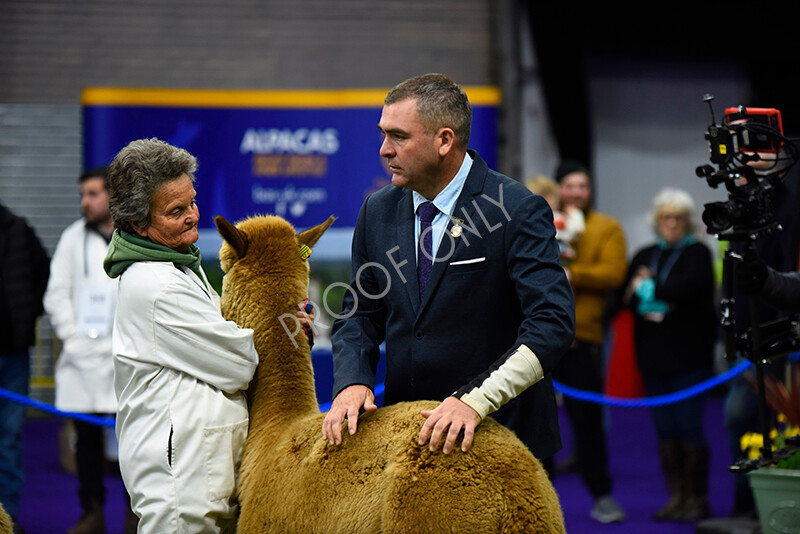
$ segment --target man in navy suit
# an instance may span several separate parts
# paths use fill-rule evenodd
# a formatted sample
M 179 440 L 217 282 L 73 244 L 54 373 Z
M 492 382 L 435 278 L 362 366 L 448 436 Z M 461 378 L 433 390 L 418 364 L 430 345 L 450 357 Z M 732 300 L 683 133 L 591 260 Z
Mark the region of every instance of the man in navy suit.
M 478 153 L 467 149 L 472 110 L 464 90 L 441 74 L 429 74 L 409 79 L 392 89 L 386 98 L 378 127 L 385 136 L 379 154 L 387 160 L 393 183 L 368 197 L 361 207 L 352 242 L 352 281 L 333 329 L 334 399 L 323 424 L 323 436 L 332 444 L 340 444 L 345 417 L 350 435 L 356 432 L 359 411 L 376 411 L 373 392 L 380 344 L 386 342 L 385 404 L 422 399 L 442 400 L 437 409 L 421 412 L 419 442 L 449 454 L 462 434 L 461 450 L 469 450 L 476 427 L 488 414 L 514 431 L 542 461 L 551 458 L 561 447 L 554 390 L 550 374 L 574 337 L 574 305 L 570 286 L 561 266 L 551 211 L 546 201 L 515 181 L 489 169 Z

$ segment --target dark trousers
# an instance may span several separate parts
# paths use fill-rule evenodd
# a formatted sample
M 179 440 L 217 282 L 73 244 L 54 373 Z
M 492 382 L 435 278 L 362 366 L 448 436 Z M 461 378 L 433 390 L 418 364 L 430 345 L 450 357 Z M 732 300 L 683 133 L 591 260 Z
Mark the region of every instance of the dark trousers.
M 608 461 L 605 431 L 605 410 L 603 405 L 564 396 L 564 406 L 573 432 L 575 453 L 578 469 L 587 488 L 593 497 L 597 498 L 611 493 L 612 483 L 608 471 Z M 563 357 L 553 373 L 554 378 L 565 385 L 581 390 L 599 393 L 603 393 L 604 377 L 604 367 L 602 345 L 580 342 L 576 342 Z
M 688 445 L 698 446 L 707 444 L 703 420 L 707 395 L 699 394 L 678 402 L 652 407 L 651 412 L 659 441 L 675 441 Z M 674 375 L 664 376 L 644 376 L 645 389 L 648 396 L 653 397 L 682 391 L 711 377 L 714 373 L 709 369 L 696 369 Z
M 19 514 L 21 494 L 24 481 L 23 456 L 23 429 L 25 417 L 25 405 L 6 398 L 0 398 L 0 501 L 8 515 L 15 516 Z M 27 396 L 29 391 L 30 371 L 30 357 L 26 351 L 19 354 L 0 354 L 0 388 L 22 396 Z
M 79 499 L 84 512 L 89 512 L 94 508 L 98 506 L 102 507 L 105 502 L 105 488 L 103 479 L 105 472 L 105 455 L 103 427 L 75 419 L 76 443 L 76 464 L 79 483 Z

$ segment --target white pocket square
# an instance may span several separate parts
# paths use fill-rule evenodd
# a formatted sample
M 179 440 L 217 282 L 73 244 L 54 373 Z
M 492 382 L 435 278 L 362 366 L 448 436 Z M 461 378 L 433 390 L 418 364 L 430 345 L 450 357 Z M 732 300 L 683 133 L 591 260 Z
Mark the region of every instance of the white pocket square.
M 485 261 L 487 257 L 479 257 L 481 258 L 476 258 L 465 260 L 458 261 L 450 263 L 451 266 L 462 265 L 471 264 Z

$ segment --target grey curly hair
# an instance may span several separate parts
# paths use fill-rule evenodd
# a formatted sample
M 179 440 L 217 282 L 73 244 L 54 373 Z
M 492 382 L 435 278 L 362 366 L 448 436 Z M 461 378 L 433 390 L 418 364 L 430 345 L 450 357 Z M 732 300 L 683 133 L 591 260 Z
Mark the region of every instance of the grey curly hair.
M 130 233 L 135 233 L 132 224 L 144 229 L 150 224 L 154 193 L 159 187 L 185 174 L 194 182 L 198 164 L 196 158 L 184 149 L 173 146 L 156 138 L 136 140 L 130 143 L 117 154 L 109 167 L 108 179 L 109 183 L 109 208 L 117 228 Z

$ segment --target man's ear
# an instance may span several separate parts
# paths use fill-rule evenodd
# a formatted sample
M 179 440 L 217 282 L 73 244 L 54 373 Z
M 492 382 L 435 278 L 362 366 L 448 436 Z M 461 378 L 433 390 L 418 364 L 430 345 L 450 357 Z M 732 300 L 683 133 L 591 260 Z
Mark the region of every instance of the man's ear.
M 437 134 L 438 150 L 440 157 L 444 157 L 455 147 L 456 139 L 454 131 L 450 128 L 441 128 Z

